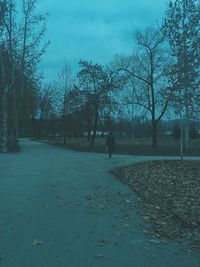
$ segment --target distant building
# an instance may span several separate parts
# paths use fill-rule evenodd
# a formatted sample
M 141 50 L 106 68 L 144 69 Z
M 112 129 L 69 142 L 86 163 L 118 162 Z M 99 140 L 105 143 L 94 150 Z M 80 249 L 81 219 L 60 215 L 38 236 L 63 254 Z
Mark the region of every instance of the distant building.
M 109 134 L 109 132 L 97 131 L 96 134 L 97 137 L 104 137 Z M 83 136 L 86 137 L 88 136 L 88 132 L 83 132 Z M 91 131 L 91 137 L 93 135 L 93 131 Z

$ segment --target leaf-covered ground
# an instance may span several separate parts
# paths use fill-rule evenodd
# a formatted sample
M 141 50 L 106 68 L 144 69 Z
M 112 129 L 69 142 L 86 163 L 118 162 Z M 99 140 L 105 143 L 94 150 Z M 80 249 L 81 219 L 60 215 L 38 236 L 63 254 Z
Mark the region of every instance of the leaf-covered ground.
M 184 243 L 192 248 L 200 248 L 200 161 L 152 161 L 150 162 L 144 162 L 125 167 L 119 168 L 115 171 L 115 175 L 124 183 L 129 185 L 138 195 L 142 207 L 141 212 L 143 218 L 149 226 L 149 230 L 145 230 L 156 238 L 174 239 Z

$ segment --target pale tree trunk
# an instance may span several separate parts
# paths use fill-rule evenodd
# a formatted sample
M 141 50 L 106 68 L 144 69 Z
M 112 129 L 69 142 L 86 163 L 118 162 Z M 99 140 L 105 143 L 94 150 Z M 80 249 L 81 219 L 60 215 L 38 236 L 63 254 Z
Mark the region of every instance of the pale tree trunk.
M 135 79 L 133 76 L 132 85 L 132 100 L 133 102 L 131 106 L 131 140 L 134 140 L 135 138 L 135 127 L 134 129 L 135 125 L 134 123 L 135 109 L 134 101 L 135 99 L 135 89 L 136 91 L 135 86 Z
M 152 146 L 155 147 L 157 146 L 157 121 L 156 123 L 155 118 L 152 122 Z
M 11 122 L 12 120 L 12 125 L 9 130 L 8 143 L 9 149 L 14 151 L 17 147 L 18 139 L 18 114 L 17 101 L 17 97 L 15 85 L 15 68 L 14 49 L 14 4 L 13 0 L 9 0 L 9 9 L 8 22 L 6 28 L 7 28 L 8 36 L 8 47 L 10 59 L 10 63 L 11 65 L 10 70 L 11 78 L 9 86 L 9 90 L 12 94 L 12 115 Z
M 187 103 L 188 101 L 186 100 L 186 112 L 185 116 L 186 114 L 185 119 L 185 148 L 188 149 L 189 147 L 189 124 L 190 126 L 189 118 L 188 103 Z
M 67 124 L 65 114 L 63 117 L 63 144 L 66 145 L 67 141 Z
M 98 108 L 96 109 L 95 118 L 94 125 L 93 134 L 92 134 L 90 146 L 93 147 L 94 147 L 94 144 L 96 136 L 98 121 Z
M 15 85 L 13 84 L 12 92 L 13 96 L 12 115 L 12 128 L 10 132 L 9 141 L 8 139 L 9 145 L 9 147 L 12 149 L 10 150 L 15 150 L 17 148 L 18 140 L 18 125 L 19 119 L 18 115 L 17 100 Z
M 92 119 L 90 114 L 88 112 L 87 117 L 87 141 L 90 142 L 91 138 L 91 129 Z
M 189 147 L 189 105 L 188 92 L 188 88 L 187 71 L 188 59 L 187 55 L 186 42 L 186 27 L 187 9 L 187 0 L 184 0 L 183 3 L 183 19 L 182 23 L 183 31 L 183 43 L 184 61 L 184 96 L 185 114 L 185 126 L 184 124 L 185 130 L 185 148 L 188 149 Z
M 0 135 L 0 151 L 4 153 L 7 153 L 8 151 L 8 92 L 9 88 L 7 83 L 6 82 L 5 71 L 4 66 L 3 57 L 1 57 L 1 68 L 2 86 L 2 90 L 1 109 L 1 116 Z
M 89 126 L 87 133 L 87 141 L 89 142 L 91 138 L 91 130 Z
M 131 140 L 134 140 L 135 139 L 135 135 L 134 122 L 134 104 L 132 104 L 132 112 L 131 125 L 131 132 L 132 130 L 131 135 Z
M 183 143 L 184 129 L 183 121 L 181 111 L 180 114 L 180 127 L 181 131 L 180 142 L 180 156 L 182 162 L 184 156 L 183 153 Z
M 66 135 L 66 131 L 64 129 L 64 133 L 63 136 L 64 134 L 63 141 L 64 145 L 66 145 L 67 136 Z
M 151 67 L 150 80 L 150 84 L 151 98 L 152 112 L 151 110 L 152 116 L 152 146 L 155 147 L 157 146 L 157 128 L 156 111 L 155 97 L 154 82 L 154 60 L 153 55 L 151 50 L 150 55 L 150 63 Z
M 153 78 L 153 74 L 151 78 L 152 83 L 151 84 L 152 104 L 152 145 L 153 147 L 157 147 L 157 123 L 158 121 L 157 122 L 155 115 L 156 117 L 155 113 L 156 113 L 155 107 L 156 109 L 155 104 L 154 91 Z

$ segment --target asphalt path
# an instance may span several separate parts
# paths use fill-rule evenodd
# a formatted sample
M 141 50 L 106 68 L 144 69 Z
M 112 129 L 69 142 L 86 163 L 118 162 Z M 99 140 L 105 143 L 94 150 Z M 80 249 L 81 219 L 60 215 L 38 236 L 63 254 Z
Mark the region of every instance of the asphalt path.
M 77 152 L 24 139 L 21 143 L 21 153 L 0 154 L 0 267 L 7 267 L 200 267 L 200 257 L 198 253 L 185 249 L 182 245 L 172 241 L 158 243 L 145 234 L 146 227 L 140 217 L 139 213 L 137 196 L 127 187 L 110 174 L 109 170 L 116 167 L 144 160 L 159 159 L 155 157 L 142 157 L 114 155 L 112 159 L 108 159 L 107 155 Z

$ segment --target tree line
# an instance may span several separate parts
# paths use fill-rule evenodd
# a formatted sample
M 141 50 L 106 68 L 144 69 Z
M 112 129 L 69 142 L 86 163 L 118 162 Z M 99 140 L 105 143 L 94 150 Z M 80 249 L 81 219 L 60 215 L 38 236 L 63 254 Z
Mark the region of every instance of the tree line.
M 4 21 L 9 19 L 15 11 L 14 6 L 11 13 L 8 8 L 11 1 L 3 1 L 1 16 L 2 41 L 1 64 L 1 77 L 7 77 L 1 85 L 1 114 L 0 118 L 1 126 L 1 151 L 5 150 L 6 141 L 9 147 L 17 138 L 16 132 L 23 131 L 27 133 L 30 129 L 35 136 L 39 136 L 50 131 L 54 136 L 59 129 L 65 144 L 67 136 L 77 136 L 86 131 L 88 140 L 93 147 L 98 129 L 109 131 L 120 127 L 120 118 L 130 118 L 131 123 L 130 128 L 132 138 L 134 138 L 136 126 L 138 125 L 138 118 L 150 122 L 150 126 L 153 146 L 157 146 L 158 129 L 161 121 L 166 114 L 178 117 L 180 124 L 180 150 L 181 154 L 184 146 L 189 148 L 190 120 L 198 119 L 200 103 L 200 12 L 200 0 L 177 0 L 169 2 L 165 15 L 160 25 L 148 27 L 146 29 L 134 32 L 134 48 L 131 55 L 116 55 L 110 63 L 105 66 L 100 64 L 82 60 L 79 63 L 79 72 L 74 75 L 67 64 L 60 73 L 57 80 L 45 85 L 39 90 L 40 79 L 37 75 L 36 68 L 39 59 L 46 49 L 46 45 L 38 50 L 38 45 L 34 47 L 34 43 L 42 39 L 45 31 L 45 17 L 37 18 L 43 26 L 41 31 L 37 31 L 35 36 L 28 31 L 32 27 L 19 26 L 21 37 L 17 36 L 20 40 L 19 45 L 15 47 L 15 30 L 12 34 L 12 38 L 9 38 L 9 32 Z M 30 21 L 37 1 L 23 1 L 25 7 L 28 2 L 34 2 L 34 7 L 28 14 Z M 32 52 L 32 60 L 26 60 L 30 55 L 29 48 Z M 24 16 L 24 26 L 26 21 L 26 12 Z M 30 96 L 31 104 L 27 103 Z M 10 64 L 4 64 L 7 59 Z M 29 44 L 33 40 L 33 47 Z M 10 74 L 8 76 L 2 75 L 4 73 Z M 9 112 L 5 114 L 6 108 Z
M 46 29 L 46 17 L 41 15 L 36 15 L 37 0 L 24 0 L 20 2 L 15 0 L 2 0 L 0 3 L 0 150 L 3 152 L 13 151 L 18 150 L 18 136 L 24 125 L 31 116 L 35 116 L 37 105 L 39 84 L 41 79 L 37 71 L 37 65 L 41 57 L 46 50 L 48 43 L 42 42 Z

